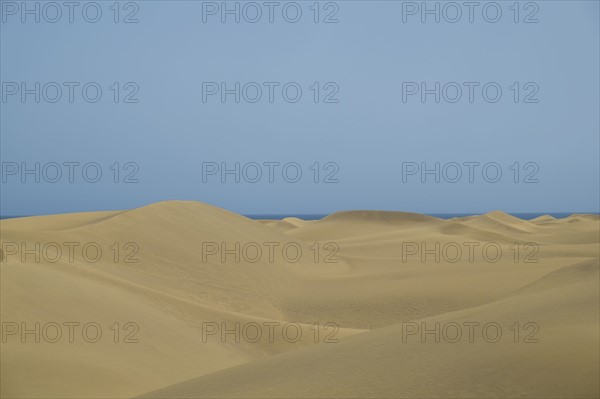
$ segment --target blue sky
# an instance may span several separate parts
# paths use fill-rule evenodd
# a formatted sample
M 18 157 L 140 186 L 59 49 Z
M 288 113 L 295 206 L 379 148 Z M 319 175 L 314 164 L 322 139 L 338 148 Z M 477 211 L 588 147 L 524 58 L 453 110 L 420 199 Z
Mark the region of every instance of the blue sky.
M 72 11 L 57 2 L 61 15 L 43 3 L 27 2 L 31 14 L 21 10 L 22 3 L 2 1 L 1 39 L 1 215 L 24 215 L 131 208 L 167 199 L 195 199 L 242 213 L 326 213 L 348 209 L 380 209 L 422 212 L 482 212 L 497 209 L 513 212 L 599 212 L 600 171 L 599 3 L 595 1 L 478 2 L 471 11 L 461 3 L 426 2 L 430 10 L 439 7 L 439 23 L 435 14 L 422 13 L 422 2 L 383 1 L 277 2 L 271 9 L 263 3 L 226 2 L 229 9 L 239 8 L 239 24 L 235 14 L 222 14 L 222 2 L 180 1 L 119 2 L 118 15 L 112 1 L 84 2 Z

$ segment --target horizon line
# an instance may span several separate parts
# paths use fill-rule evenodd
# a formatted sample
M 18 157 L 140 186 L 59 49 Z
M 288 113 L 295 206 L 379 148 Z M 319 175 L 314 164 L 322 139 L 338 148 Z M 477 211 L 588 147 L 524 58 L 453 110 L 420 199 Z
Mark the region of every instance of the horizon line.
M 461 217 L 483 215 L 497 210 L 482 212 L 421 212 L 375 209 L 353 209 L 349 210 L 341 210 L 328 213 L 310 212 L 294 213 L 296 212 L 283 212 L 263 213 L 259 212 L 247 213 L 240 213 L 228 210 L 229 211 L 251 219 L 270 219 L 277 220 L 289 217 L 296 217 L 302 219 L 303 216 L 315 220 L 323 218 L 336 213 L 358 211 L 385 212 L 395 212 L 414 213 L 443 218 Z M 534 218 L 541 216 L 548 215 L 562 218 L 577 214 L 600 215 L 599 211 L 544 211 L 540 212 L 526 211 L 520 211 L 516 212 L 499 210 L 502 212 L 523 219 L 523 216 Z M 0 214 L 0 220 L 34 217 L 52 216 L 81 213 L 121 211 L 119 210 L 82 211 L 41 214 L 8 214 L 6 215 Z

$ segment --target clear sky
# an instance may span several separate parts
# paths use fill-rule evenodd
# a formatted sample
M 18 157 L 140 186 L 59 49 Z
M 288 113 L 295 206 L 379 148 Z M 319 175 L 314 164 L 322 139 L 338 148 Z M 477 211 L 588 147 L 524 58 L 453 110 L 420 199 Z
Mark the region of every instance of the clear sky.
M 131 208 L 167 199 L 195 199 L 242 213 L 326 213 L 348 209 L 381 209 L 420 212 L 482 212 L 497 209 L 513 212 L 599 212 L 600 168 L 599 1 L 469 2 L 336 1 L 255 2 L 151 1 L 123 2 L 79 2 L 77 6 L 2 0 L 1 47 L 1 215 L 24 215 Z

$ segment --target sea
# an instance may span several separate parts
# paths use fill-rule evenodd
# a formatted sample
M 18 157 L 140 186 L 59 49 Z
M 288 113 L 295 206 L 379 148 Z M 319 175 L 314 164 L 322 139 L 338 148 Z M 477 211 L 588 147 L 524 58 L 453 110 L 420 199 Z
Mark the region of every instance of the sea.
M 280 220 L 289 217 L 293 217 L 305 220 L 319 220 L 329 215 L 327 214 L 291 214 L 245 214 L 246 217 L 256 220 Z M 550 215 L 556 218 L 565 218 L 575 213 L 580 214 L 599 214 L 595 212 L 546 212 L 542 213 L 526 212 L 522 212 L 518 213 L 509 213 L 512 215 L 524 220 L 530 220 L 545 215 Z M 428 215 L 444 219 L 449 219 L 459 217 L 482 215 L 479 213 L 424 213 Z M 0 215 L 0 219 L 8 219 L 26 217 L 36 215 Z
M 305 220 L 319 220 L 329 215 L 327 214 L 247 214 L 246 217 L 257 220 L 280 220 L 289 217 L 293 217 Z M 550 215 L 556 218 L 565 218 L 575 213 L 580 214 L 584 213 L 587 214 L 598 214 L 593 212 L 548 212 L 542 213 L 522 212 L 520 213 L 509 213 L 512 215 L 524 220 L 530 220 L 545 215 Z M 449 219 L 457 217 L 462 217 L 480 215 L 480 213 L 426 213 L 424 214 L 443 219 Z

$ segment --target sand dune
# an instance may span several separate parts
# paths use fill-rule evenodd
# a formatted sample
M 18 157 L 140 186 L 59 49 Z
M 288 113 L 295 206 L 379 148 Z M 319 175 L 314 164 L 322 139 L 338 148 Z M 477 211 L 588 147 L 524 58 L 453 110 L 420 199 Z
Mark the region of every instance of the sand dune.
M 433 329 L 435 323 L 500 322 L 504 334 L 512 334 L 494 343 L 488 342 L 474 334 L 475 342 L 469 343 L 467 337 L 453 344 L 441 338 L 438 344 L 432 335 L 422 343 L 419 336 L 410 335 L 403 343 L 403 324 L 363 333 L 334 346 L 319 348 L 311 347 L 271 357 L 263 361 L 243 365 L 185 382 L 148 394 L 143 397 L 323 397 L 323 391 L 334 397 L 513 397 L 518 396 L 547 397 L 598 397 L 598 308 L 595 302 L 598 297 L 598 262 L 588 262 L 577 270 L 585 275 L 575 283 L 577 287 L 559 289 L 563 279 L 558 278 L 543 282 L 544 288 L 534 285 L 526 290 L 480 307 L 453 312 L 417 321 Z M 540 330 L 530 339 L 540 341 L 515 343 L 510 327 L 513 320 L 527 321 L 535 320 Z
M 597 215 L 573 215 L 562 220 L 544 216 L 527 222 L 501 212 L 450 220 L 402 212 L 364 211 L 339 212 L 316 222 L 290 218 L 279 221 L 256 221 L 200 202 L 170 201 L 122 212 L 98 212 L 1 220 L 2 260 L 0 264 L 2 328 L 1 397 L 265 397 L 599 397 L 599 298 L 600 220 Z M 470 343 L 464 325 L 502 329 L 502 336 L 496 342 L 479 332 Z M 80 333 L 86 322 L 100 325 L 103 336 L 96 342 Z M 72 343 L 68 338 L 68 322 L 79 323 Z M 62 338 L 52 344 L 55 324 L 61 325 Z M 22 336 L 23 327 L 33 330 L 40 323 L 38 343 L 34 332 Z M 458 324 L 463 337 L 452 343 L 452 333 Z M 423 328 L 437 328 L 440 332 L 422 336 Z M 67 243 L 76 247 L 70 260 Z M 103 254 L 95 260 L 97 247 Z M 263 335 L 254 342 L 258 330 Z

